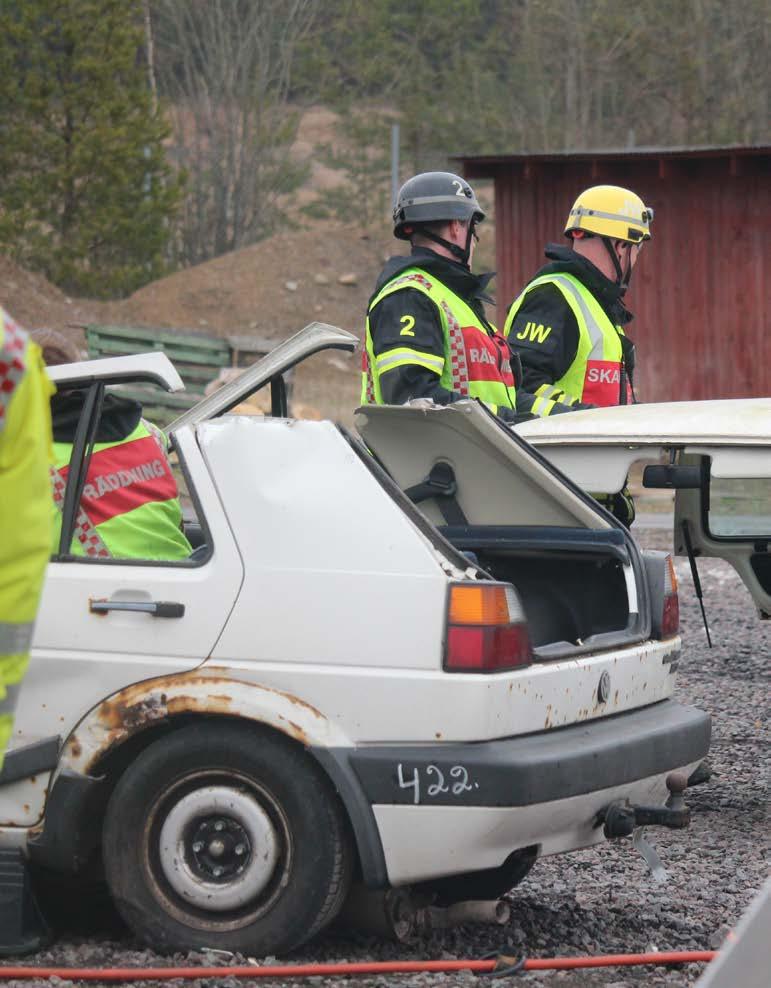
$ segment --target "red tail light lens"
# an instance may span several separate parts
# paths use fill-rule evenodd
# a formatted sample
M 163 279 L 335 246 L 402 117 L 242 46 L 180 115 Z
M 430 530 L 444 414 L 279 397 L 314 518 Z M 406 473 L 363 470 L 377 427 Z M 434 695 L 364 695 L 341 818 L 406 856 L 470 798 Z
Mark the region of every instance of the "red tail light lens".
M 666 560 L 664 589 L 663 610 L 661 624 L 661 639 L 675 636 L 679 630 L 679 602 L 677 578 L 674 567 L 673 559 L 670 554 Z
M 450 587 L 450 595 L 444 669 L 453 672 L 494 672 L 524 667 L 532 663 L 532 651 L 524 614 L 514 589 L 510 584 L 457 584 Z

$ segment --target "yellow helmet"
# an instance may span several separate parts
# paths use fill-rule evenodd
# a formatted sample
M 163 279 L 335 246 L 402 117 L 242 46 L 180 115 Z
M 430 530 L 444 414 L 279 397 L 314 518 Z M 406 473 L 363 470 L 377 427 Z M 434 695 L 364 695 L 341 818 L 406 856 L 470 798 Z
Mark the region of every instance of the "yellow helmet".
M 569 214 L 564 233 L 569 236 L 575 231 L 580 231 L 636 244 L 651 239 L 650 226 L 653 219 L 653 209 L 645 206 L 639 196 L 627 189 L 610 185 L 602 185 L 589 188 L 578 196 Z

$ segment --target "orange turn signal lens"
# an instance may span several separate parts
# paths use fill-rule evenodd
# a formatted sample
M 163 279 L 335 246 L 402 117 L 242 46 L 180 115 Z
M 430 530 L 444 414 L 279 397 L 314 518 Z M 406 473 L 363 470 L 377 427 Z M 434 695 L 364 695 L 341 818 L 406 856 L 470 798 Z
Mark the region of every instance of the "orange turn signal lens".
M 678 582 L 672 555 L 670 553 L 666 559 L 665 585 L 664 594 L 677 593 L 678 591 Z
M 518 617 L 511 613 L 506 586 L 499 585 L 463 585 L 453 585 L 450 589 L 450 596 L 448 622 L 453 625 L 508 625 Z

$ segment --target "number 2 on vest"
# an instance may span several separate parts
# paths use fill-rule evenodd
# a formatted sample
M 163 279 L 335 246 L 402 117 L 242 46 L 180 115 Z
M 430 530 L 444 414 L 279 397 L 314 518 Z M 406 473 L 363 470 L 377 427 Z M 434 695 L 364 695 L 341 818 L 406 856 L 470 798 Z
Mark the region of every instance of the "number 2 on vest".
M 400 322 L 404 328 L 400 331 L 400 336 L 409 336 L 414 337 L 415 335 L 413 328 L 415 324 L 415 318 L 410 315 L 405 315 L 401 317 Z

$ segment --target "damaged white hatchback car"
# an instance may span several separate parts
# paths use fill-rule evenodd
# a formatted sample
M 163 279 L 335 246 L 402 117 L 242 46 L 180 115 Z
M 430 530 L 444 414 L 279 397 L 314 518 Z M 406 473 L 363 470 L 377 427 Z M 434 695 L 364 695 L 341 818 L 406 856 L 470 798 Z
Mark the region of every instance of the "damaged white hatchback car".
M 97 867 L 122 914 L 138 936 L 161 949 L 215 948 L 261 954 L 289 951 L 331 921 L 353 889 L 410 889 L 415 903 L 447 904 L 498 897 L 521 879 L 536 859 L 629 835 L 641 824 L 686 827 L 685 779 L 709 751 L 710 716 L 672 699 L 679 653 L 678 602 L 671 560 L 665 553 L 641 552 L 627 531 L 575 484 L 474 400 L 442 408 L 368 407 L 357 412 L 358 435 L 330 422 L 287 419 L 285 373 L 303 358 L 326 348 L 355 349 L 353 335 L 315 323 L 176 421 L 168 430 L 195 515 L 186 528 L 195 552 L 187 560 L 165 563 L 59 555 L 50 563 L 13 741 L 0 781 L 0 848 L 22 848 L 27 859 L 61 872 Z M 163 353 L 55 367 L 56 381 L 89 391 L 67 483 L 84 485 L 89 428 L 104 390 L 142 379 L 174 391 L 182 382 Z M 226 414 L 252 391 L 270 387 L 273 415 L 245 418 Z M 78 490 L 63 522 L 73 526 Z

